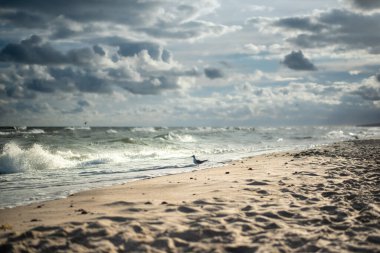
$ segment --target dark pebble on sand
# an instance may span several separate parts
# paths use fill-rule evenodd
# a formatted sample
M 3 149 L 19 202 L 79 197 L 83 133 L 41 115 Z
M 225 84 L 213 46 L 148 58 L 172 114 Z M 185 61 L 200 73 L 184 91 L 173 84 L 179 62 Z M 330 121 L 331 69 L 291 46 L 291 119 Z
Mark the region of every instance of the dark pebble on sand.
M 225 174 L 230 174 L 230 172 L 225 172 Z
M 82 209 L 78 209 L 74 211 L 77 212 L 78 212 L 83 215 L 88 214 L 88 212 L 86 210 Z

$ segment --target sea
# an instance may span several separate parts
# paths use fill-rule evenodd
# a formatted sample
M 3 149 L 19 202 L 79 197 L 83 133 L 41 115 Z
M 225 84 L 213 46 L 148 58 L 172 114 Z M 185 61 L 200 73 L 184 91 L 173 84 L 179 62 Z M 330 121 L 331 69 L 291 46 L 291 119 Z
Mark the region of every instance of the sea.
M 300 150 L 346 140 L 380 138 L 380 127 L 333 126 L 301 127 L 185 127 L 178 128 L 164 127 L 85 127 L 0 127 L 0 209 L 7 208 L 66 197 L 71 194 L 90 189 L 126 183 L 133 181 L 219 166 L 223 166 L 231 161 L 262 154 L 284 151 L 291 151 Z M 192 155 L 207 162 L 199 166 L 193 164 Z

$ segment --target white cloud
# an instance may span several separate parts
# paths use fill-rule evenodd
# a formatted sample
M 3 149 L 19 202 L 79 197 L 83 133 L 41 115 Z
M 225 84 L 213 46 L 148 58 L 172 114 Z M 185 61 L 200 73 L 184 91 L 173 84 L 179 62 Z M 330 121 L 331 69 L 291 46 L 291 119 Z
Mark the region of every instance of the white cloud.
M 270 12 L 274 10 L 274 8 L 270 6 L 260 5 L 249 5 L 246 9 L 245 11 L 260 12 L 265 11 Z
M 244 49 L 249 53 L 256 54 L 266 51 L 267 51 L 267 46 L 265 45 L 256 45 L 252 43 L 249 43 L 244 45 Z

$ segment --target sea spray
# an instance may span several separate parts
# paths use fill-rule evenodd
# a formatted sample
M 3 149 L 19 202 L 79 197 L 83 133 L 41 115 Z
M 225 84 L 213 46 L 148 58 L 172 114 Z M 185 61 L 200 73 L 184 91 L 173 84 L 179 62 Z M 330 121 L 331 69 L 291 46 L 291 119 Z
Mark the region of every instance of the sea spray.
M 4 145 L 2 152 L 0 156 L 0 173 L 4 174 L 9 173 L 13 173 L 27 171 L 34 171 L 50 169 L 55 169 L 67 167 L 74 164 L 70 161 L 65 159 L 59 155 L 53 154 L 38 144 L 34 144 L 33 146 L 28 149 L 22 149 L 16 144 L 12 142 Z

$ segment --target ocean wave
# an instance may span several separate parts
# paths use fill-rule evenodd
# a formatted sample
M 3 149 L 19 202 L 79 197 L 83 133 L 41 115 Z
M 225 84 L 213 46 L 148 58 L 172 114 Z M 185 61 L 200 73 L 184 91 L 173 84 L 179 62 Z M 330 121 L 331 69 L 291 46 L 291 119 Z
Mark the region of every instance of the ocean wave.
M 112 159 L 108 158 L 100 158 L 96 159 L 85 161 L 81 163 L 80 162 L 80 166 L 88 167 L 98 165 L 104 164 L 108 164 L 108 163 L 112 162 Z
M 107 141 L 110 143 L 120 142 L 128 144 L 138 144 L 138 143 L 135 139 L 126 137 L 124 138 L 123 138 Z
M 146 152 L 134 153 L 129 153 L 131 154 L 124 153 L 125 157 L 131 160 L 141 160 L 155 158 L 159 158 L 160 156 L 161 155 L 157 152 L 153 151 L 147 152 L 149 151 L 144 151 Z
M 154 139 L 158 139 L 167 141 L 171 141 L 188 142 L 196 142 L 196 139 L 191 135 L 186 134 L 182 135 L 171 132 L 168 133 L 160 135 L 154 137 Z
M 313 139 L 313 137 L 311 136 L 296 136 L 292 137 L 292 139 L 299 140 L 306 140 Z
M 43 134 L 46 132 L 42 129 L 32 129 L 26 132 L 23 133 L 27 134 Z
M 347 134 L 342 130 L 335 130 L 328 132 L 325 137 L 325 138 L 335 140 L 339 140 L 352 139 L 353 137 L 352 135 L 348 134 Z
M 82 126 L 84 127 L 67 127 L 63 129 L 73 131 L 80 130 L 91 130 L 91 128 L 86 126 Z
M 2 152 L 0 155 L 0 173 L 3 174 L 14 173 L 32 170 L 37 170 L 56 169 L 68 167 L 73 165 L 73 162 L 68 160 L 64 158 L 58 154 L 54 154 L 50 152 L 45 148 L 39 144 L 35 144 L 28 149 L 24 149 L 20 148 L 17 144 L 11 142 L 4 145 Z
M 228 127 L 217 127 L 219 128 L 213 127 L 194 127 L 196 128 L 192 128 L 188 130 L 194 130 L 198 132 L 206 132 L 204 133 L 213 132 L 224 132 L 229 130 Z
M 0 135 L 17 135 L 24 134 L 22 135 L 37 134 L 45 134 L 45 130 L 41 129 L 33 129 L 27 130 L 27 128 L 25 127 L 19 127 L 14 129 L 17 131 L 1 132 L 0 131 Z
M 228 130 L 244 131 L 252 132 L 256 130 L 255 129 L 254 127 L 228 127 Z
M 115 130 L 113 129 L 110 129 L 106 130 L 106 133 L 109 134 L 114 134 L 119 133 Z
M 134 127 L 136 128 L 132 128 L 131 131 L 134 132 L 157 132 L 156 128 L 152 127 Z
M 14 130 L 19 131 L 23 131 L 27 130 L 27 126 L 14 126 L 14 128 L 13 126 Z

